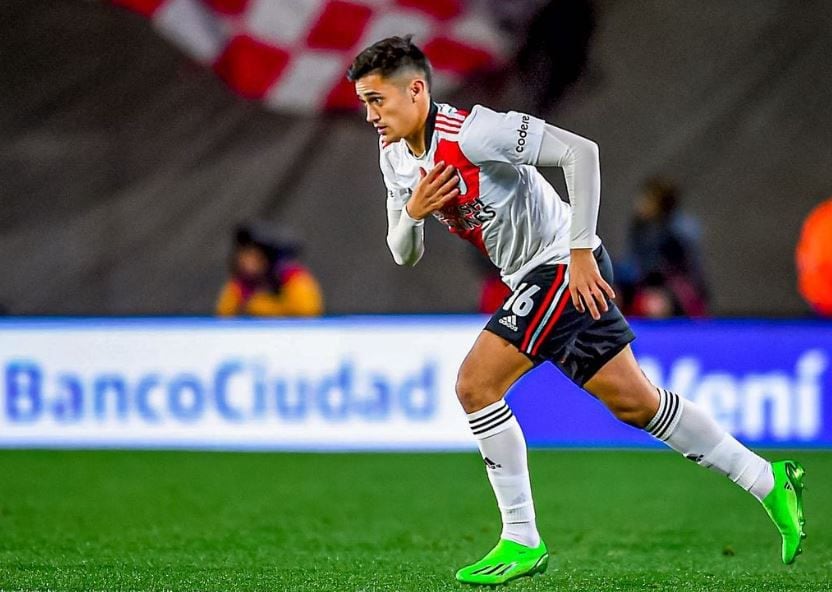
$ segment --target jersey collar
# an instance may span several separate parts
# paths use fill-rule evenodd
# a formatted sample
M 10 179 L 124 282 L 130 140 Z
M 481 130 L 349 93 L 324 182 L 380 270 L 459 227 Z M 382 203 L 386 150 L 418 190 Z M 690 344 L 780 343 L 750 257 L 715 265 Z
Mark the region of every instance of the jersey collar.
M 418 160 L 424 159 L 430 151 L 431 149 L 434 132 L 436 117 L 438 110 L 438 105 L 432 101 L 425 125 L 425 153 L 421 155 L 414 155 L 408 146 L 407 149 L 408 153 Z
M 427 119 L 425 129 L 425 141 L 426 151 L 430 151 L 430 149 L 434 132 L 436 118 L 438 111 L 438 106 L 436 102 L 431 102 L 431 107 Z

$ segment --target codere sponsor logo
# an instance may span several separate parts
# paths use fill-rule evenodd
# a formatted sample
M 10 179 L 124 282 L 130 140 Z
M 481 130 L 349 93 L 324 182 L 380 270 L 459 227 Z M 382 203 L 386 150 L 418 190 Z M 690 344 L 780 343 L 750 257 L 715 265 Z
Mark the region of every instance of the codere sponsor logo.
M 521 120 L 521 124 L 517 130 L 518 135 L 517 144 L 515 150 L 519 153 L 523 153 L 528 133 L 530 118 L 528 115 L 523 115 Z

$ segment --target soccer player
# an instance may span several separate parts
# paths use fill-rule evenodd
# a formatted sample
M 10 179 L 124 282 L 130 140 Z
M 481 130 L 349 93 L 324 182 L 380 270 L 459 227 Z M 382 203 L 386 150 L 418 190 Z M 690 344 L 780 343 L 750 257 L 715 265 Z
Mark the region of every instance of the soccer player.
M 347 72 L 379 137 L 380 165 L 387 191 L 388 244 L 396 264 L 414 266 L 424 253 L 424 219 L 433 215 L 453 233 L 473 243 L 495 263 L 512 292 L 479 335 L 459 370 L 456 391 L 478 444 L 502 517 L 502 533 L 496 546 L 480 560 L 457 571 L 456 578 L 464 583 L 492 585 L 545 571 L 549 553 L 536 528 L 525 441 L 521 428 L 504 398 L 510 386 L 533 367 L 548 359 L 584 390 L 601 400 L 619 420 L 643 429 L 694 462 L 723 474 L 760 501 L 782 535 L 782 561 L 790 564 L 801 551 L 804 521 L 802 508 L 803 468 L 795 461 L 768 462 L 742 445 L 694 403 L 650 383 L 639 367 L 629 345 L 635 336 L 613 301 L 611 262 L 595 231 L 600 198 L 599 152 L 596 143 L 521 112 L 498 113 L 478 104 L 469 112 L 431 100 L 431 68 L 422 51 L 407 38 L 392 37 L 373 44 L 357 56 Z M 565 204 L 535 167 L 562 167 L 571 205 Z

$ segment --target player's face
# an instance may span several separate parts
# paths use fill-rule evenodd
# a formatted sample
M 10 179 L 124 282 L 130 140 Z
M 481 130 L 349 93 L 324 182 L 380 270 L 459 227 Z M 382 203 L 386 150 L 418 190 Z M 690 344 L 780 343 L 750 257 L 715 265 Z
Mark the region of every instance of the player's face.
M 374 126 L 382 140 L 386 144 L 397 142 L 403 138 L 411 137 L 420 127 L 420 111 L 414 97 L 422 88 L 411 89 L 412 81 L 406 80 L 385 78 L 378 74 L 370 74 L 357 80 L 355 86 L 358 97 L 364 103 L 366 111 L 366 120 Z

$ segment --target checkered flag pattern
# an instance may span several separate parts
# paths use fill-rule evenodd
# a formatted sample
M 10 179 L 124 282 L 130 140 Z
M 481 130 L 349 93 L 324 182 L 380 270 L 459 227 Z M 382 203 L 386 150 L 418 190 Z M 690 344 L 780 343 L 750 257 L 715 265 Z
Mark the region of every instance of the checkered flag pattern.
M 505 38 L 476 3 L 470 5 L 462 0 L 111 0 L 115 4 L 149 17 L 157 29 L 195 59 L 211 67 L 232 88 L 246 98 L 263 101 L 266 105 L 277 110 L 304 112 L 338 109 L 356 109 L 359 105 L 352 86 L 345 78 L 345 72 L 355 55 L 366 46 L 385 37 L 412 33 L 433 64 L 435 72 L 435 86 L 440 93 L 461 83 L 469 73 L 498 66 L 510 50 Z

